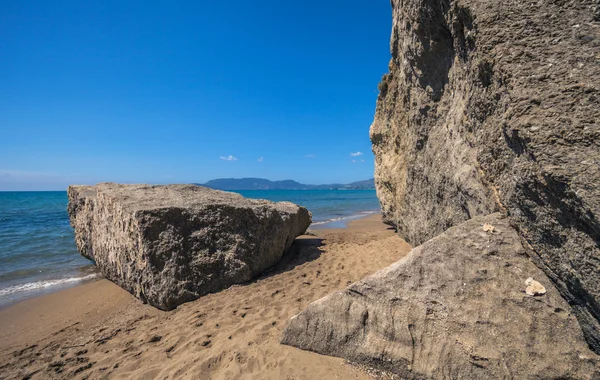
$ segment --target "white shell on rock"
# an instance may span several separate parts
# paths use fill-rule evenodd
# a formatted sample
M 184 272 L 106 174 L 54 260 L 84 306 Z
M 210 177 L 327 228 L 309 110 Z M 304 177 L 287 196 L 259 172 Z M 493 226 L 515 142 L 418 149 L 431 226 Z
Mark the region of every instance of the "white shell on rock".
M 491 233 L 494 233 L 495 231 L 495 227 L 493 225 L 486 223 L 483 226 L 483 231 Z
M 546 294 L 546 290 L 544 286 L 542 284 L 530 277 L 525 281 L 526 289 L 526 294 L 532 296 L 537 296 Z

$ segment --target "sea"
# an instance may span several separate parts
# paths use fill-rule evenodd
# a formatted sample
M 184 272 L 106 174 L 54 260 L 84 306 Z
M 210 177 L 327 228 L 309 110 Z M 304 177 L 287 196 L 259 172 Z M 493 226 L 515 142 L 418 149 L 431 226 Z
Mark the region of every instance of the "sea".
M 58 192 L 0 192 L 0 307 L 4 307 L 22 299 L 47 293 L 95 279 L 101 276 L 92 262 L 79 254 L 75 245 L 73 231 L 69 223 L 67 211 L 67 194 L 63 191 Z M 343 228 L 347 222 L 379 212 L 379 203 L 374 190 L 249 190 L 237 192 L 246 197 L 276 201 L 289 201 L 306 207 L 314 214 L 311 229 L 326 228 Z

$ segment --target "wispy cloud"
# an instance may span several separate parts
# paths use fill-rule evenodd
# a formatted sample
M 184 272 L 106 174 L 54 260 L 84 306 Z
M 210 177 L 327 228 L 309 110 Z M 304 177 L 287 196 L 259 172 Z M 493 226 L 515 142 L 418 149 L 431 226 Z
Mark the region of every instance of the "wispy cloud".
M 237 158 L 231 155 L 227 156 L 220 156 L 221 161 L 222 160 L 229 161 L 237 161 Z
M 264 157 L 260 156 L 262 157 L 260 157 L 256 160 L 259 162 L 263 162 L 264 161 Z
M 316 156 L 313 154 L 308 154 L 304 156 L 307 158 L 313 158 Z
M 354 160 L 354 159 L 350 161 L 353 163 L 363 163 L 366 161 L 362 159 L 360 160 Z
M 354 157 L 363 155 L 363 153 L 359 151 L 358 152 L 354 152 L 350 153 L 351 154 L 349 155 Z

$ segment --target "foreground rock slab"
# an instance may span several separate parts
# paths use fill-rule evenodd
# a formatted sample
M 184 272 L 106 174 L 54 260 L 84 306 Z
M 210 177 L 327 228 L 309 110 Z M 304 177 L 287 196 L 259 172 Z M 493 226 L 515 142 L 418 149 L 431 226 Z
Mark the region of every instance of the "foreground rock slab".
M 170 310 L 182 303 L 196 299 L 205 294 L 221 290 L 231 285 L 248 281 L 279 261 L 284 252 L 290 247 L 294 239 L 305 232 L 311 222 L 311 214 L 307 209 L 288 202 L 274 202 L 244 198 L 239 194 L 215 190 L 193 185 L 172 185 L 160 186 L 105 183 L 94 186 L 69 186 L 68 191 L 69 203 L 68 210 L 78 249 L 82 255 L 95 261 L 105 276 L 140 299 L 160 309 Z
M 600 3 L 596 0 L 546 1 L 448 0 L 392 0 L 393 18 L 389 72 L 383 77 L 371 134 L 375 156 L 375 181 L 384 219 L 396 227 L 403 238 L 415 246 L 470 218 L 503 210 L 531 247 L 531 255 L 539 258 L 537 263 L 551 278 L 577 314 L 590 346 L 600 353 L 600 64 Z
M 282 343 L 328 355 L 337 356 L 399 374 L 404 378 L 494 379 L 499 378 L 568 378 L 591 379 L 600 376 L 600 358 L 588 348 L 578 323 L 569 306 L 545 275 L 529 259 L 516 232 L 499 213 L 484 217 L 478 217 L 450 229 L 444 233 L 411 251 L 404 259 L 338 292 L 316 301 L 290 320 L 282 336 Z M 525 293 L 525 281 L 531 277 L 538 279 L 546 288 L 546 294 L 534 297 Z M 495 228 L 481 228 L 487 224 Z

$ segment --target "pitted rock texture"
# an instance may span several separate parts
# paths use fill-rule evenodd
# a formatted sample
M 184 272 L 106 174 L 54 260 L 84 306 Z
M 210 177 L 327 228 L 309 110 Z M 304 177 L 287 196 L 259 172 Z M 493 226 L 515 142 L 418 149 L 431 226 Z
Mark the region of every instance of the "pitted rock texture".
M 397 227 L 401 236 L 415 246 L 472 217 L 503 210 L 526 241 L 527 249 L 573 307 L 591 347 L 600 353 L 600 111 L 600 26 L 597 0 L 498 1 L 494 0 L 392 0 L 393 14 L 390 71 L 382 79 L 375 118 L 370 131 L 376 160 L 375 179 L 384 221 Z
M 70 186 L 68 190 L 69 203 L 68 210 L 78 249 L 82 255 L 94 260 L 105 276 L 140 299 L 160 309 L 169 310 L 208 293 L 219 291 L 231 285 L 248 281 L 279 261 L 284 252 L 290 247 L 294 239 L 305 232 L 311 222 L 311 214 L 306 208 L 287 202 L 247 199 L 238 194 L 192 185 L 172 185 L 160 186 L 105 183 L 94 186 Z
M 290 320 L 283 333 L 282 343 L 328 355 L 338 356 L 395 373 L 406 379 L 542 379 L 551 378 L 596 379 L 600 374 L 600 358 L 588 348 L 579 325 L 568 304 L 539 268 L 530 261 L 518 235 L 503 215 L 498 213 L 483 217 L 477 217 L 450 229 L 413 250 L 402 260 L 340 291 L 314 302 Z M 534 297 L 525 293 L 525 281 L 530 277 L 540 279 L 548 289 L 546 295 Z M 481 227 L 486 223 L 494 226 L 494 232 L 487 232 Z

